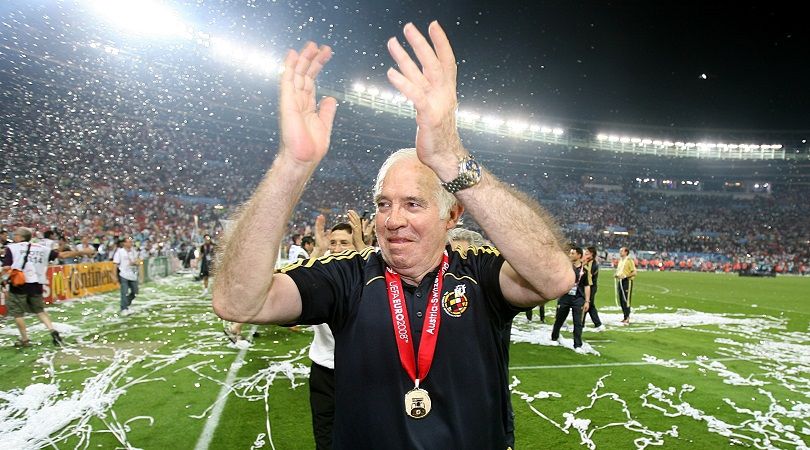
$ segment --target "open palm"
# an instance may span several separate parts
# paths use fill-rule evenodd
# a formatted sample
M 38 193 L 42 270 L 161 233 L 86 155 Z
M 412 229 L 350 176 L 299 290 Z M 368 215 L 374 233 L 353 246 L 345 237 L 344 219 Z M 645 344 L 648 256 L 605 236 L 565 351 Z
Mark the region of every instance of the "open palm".
M 284 70 L 280 83 L 280 122 L 282 145 L 282 151 L 302 163 L 318 163 L 327 152 L 337 104 L 333 97 L 325 97 L 317 106 L 315 98 L 315 79 L 331 56 L 331 49 L 327 46 L 319 46 L 309 41 L 299 53 L 290 49 L 284 61 Z

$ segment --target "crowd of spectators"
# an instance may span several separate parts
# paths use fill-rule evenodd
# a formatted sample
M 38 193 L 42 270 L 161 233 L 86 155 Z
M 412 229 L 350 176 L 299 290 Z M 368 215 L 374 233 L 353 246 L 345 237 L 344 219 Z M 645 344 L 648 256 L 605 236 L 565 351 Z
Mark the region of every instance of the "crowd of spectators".
M 254 191 L 272 160 L 278 144 L 273 90 L 261 83 L 234 75 L 212 74 L 211 67 L 158 65 L 81 46 L 60 49 L 66 53 L 57 58 L 7 38 L 8 51 L 0 59 L 0 119 L 3 125 L 0 162 L 0 227 L 29 226 L 41 231 L 55 227 L 71 239 L 87 236 L 105 245 L 124 235 L 132 235 L 147 252 L 182 252 L 198 243 L 204 233 L 219 235 L 227 216 Z M 587 175 L 594 165 L 571 149 L 550 149 L 546 154 L 521 141 L 489 140 L 465 135 L 484 166 L 508 183 L 529 194 L 552 212 L 572 242 L 615 250 L 624 245 L 636 251 L 641 267 L 712 270 L 765 264 L 780 272 L 807 273 L 810 228 L 799 210 L 809 191 L 772 176 L 773 191 L 742 196 L 726 192 L 675 192 L 637 187 L 626 170 L 602 183 L 590 182 Z M 349 209 L 373 212 L 374 206 L 369 193 L 377 168 L 391 150 L 413 145 L 412 120 L 403 120 L 344 104 L 336 120 L 330 152 L 315 174 L 291 220 L 289 233 L 307 233 L 317 214 L 326 214 L 336 221 Z M 647 160 L 643 164 L 656 164 L 659 171 L 678 164 L 680 160 Z M 613 170 L 609 161 L 600 167 L 605 174 Z

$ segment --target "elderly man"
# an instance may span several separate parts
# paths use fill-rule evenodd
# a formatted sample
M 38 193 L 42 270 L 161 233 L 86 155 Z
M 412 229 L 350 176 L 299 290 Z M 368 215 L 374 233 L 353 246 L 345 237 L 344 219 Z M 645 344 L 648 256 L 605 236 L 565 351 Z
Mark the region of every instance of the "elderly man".
M 224 247 L 220 279 L 214 287 L 213 307 L 216 313 L 227 320 L 257 323 L 328 323 L 335 336 L 336 405 L 333 448 L 507 448 L 508 384 L 503 332 L 517 312 L 557 297 L 570 289 L 575 281 L 557 232 L 547 213 L 523 195 L 511 190 L 473 160 L 459 138 L 455 116 L 457 106 L 455 57 L 443 29 L 435 22 L 428 27 L 432 46 L 412 23 L 404 27 L 405 38 L 416 53 L 421 69 L 394 37 L 388 41 L 388 49 L 400 69 L 388 69 L 389 81 L 415 105 L 418 129 L 414 149 L 396 152 L 381 167 L 373 192 L 377 206 L 375 225 L 380 251 L 369 249 L 293 264 L 273 275 L 274 261 L 288 221 L 305 185 L 328 149 L 337 101 L 326 96 L 316 107 L 314 79 L 331 56 L 331 48 L 308 43 L 301 52 L 288 51 L 280 84 L 281 147 L 270 170 L 240 215 Z M 463 254 L 447 246 L 447 231 L 454 227 L 465 208 L 498 247 L 471 248 Z

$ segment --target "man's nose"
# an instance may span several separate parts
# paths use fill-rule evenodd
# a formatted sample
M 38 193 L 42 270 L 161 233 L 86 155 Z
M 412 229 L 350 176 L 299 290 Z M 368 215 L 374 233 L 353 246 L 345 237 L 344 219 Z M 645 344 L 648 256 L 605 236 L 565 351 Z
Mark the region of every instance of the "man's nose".
M 404 217 L 401 213 L 401 209 L 396 206 L 391 208 L 390 215 L 386 218 L 385 223 L 386 228 L 392 230 L 397 229 L 406 225 L 406 221 Z

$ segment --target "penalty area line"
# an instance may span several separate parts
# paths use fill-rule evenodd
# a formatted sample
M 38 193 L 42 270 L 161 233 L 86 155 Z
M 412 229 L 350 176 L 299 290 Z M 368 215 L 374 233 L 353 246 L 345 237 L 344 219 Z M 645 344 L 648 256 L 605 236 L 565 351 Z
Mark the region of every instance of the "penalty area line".
M 656 365 L 665 367 L 665 365 L 658 362 L 637 361 L 639 362 L 627 362 L 605 363 L 583 364 L 557 365 L 519 366 L 513 366 L 509 367 L 509 370 L 531 370 L 554 369 L 577 368 L 602 367 L 613 366 L 633 366 Z M 704 359 L 699 361 L 706 362 L 717 362 L 742 360 L 745 358 L 731 357 L 726 358 Z M 697 360 L 692 360 L 670 361 L 664 361 L 665 363 L 688 364 L 693 364 L 697 362 Z
M 208 419 L 195 447 L 195 450 L 207 450 L 212 440 L 215 431 L 218 425 L 226 403 L 225 398 L 228 394 L 236 377 L 238 370 L 242 365 L 248 346 L 240 350 L 231 366 L 221 389 L 217 396 L 214 407 L 211 412 Z M 250 336 L 254 333 L 258 326 L 254 325 L 250 331 Z

